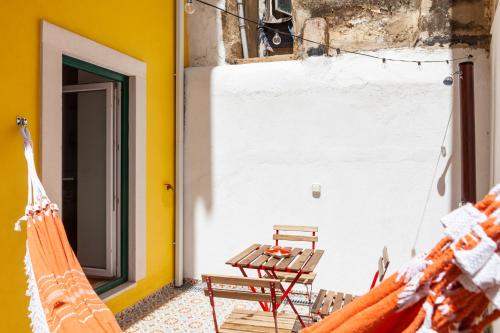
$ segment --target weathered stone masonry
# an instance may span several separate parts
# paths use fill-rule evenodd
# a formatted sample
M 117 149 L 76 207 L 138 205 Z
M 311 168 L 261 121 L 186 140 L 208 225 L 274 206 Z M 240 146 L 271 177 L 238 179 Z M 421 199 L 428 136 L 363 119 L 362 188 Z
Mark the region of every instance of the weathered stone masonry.
M 323 54 L 334 55 L 336 48 L 355 50 L 374 50 L 388 48 L 411 47 L 428 47 L 445 48 L 467 47 L 488 49 L 490 40 L 490 27 L 496 1 L 492 0 L 293 0 L 293 20 L 295 33 L 306 38 L 327 44 L 326 48 L 300 41 L 295 43 L 294 54 L 295 58 Z M 223 14 L 224 41 L 226 53 L 226 60 L 229 64 L 241 57 L 241 44 L 237 19 Z M 236 11 L 236 0 L 226 0 L 227 10 Z M 250 23 L 247 28 L 251 31 L 256 27 Z M 251 2 L 256 0 L 246 0 Z

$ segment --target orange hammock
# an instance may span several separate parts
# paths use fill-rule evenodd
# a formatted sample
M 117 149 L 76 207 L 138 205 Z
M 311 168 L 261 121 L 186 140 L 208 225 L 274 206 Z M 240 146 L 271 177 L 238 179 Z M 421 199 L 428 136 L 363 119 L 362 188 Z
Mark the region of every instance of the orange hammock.
M 25 267 L 28 280 L 28 295 L 30 299 L 29 306 L 32 330 L 36 333 L 52 333 L 59 332 L 63 333 L 122 332 L 112 313 L 98 297 L 89 283 L 75 255 L 70 246 L 56 205 L 50 202 L 36 173 L 32 147 L 29 132 L 24 126 L 22 132 L 24 140 L 25 154 L 28 166 L 28 203 L 25 215 L 16 224 L 16 230 L 20 231 L 20 221 L 27 221 L 27 246 L 25 260 Z
M 500 315 L 500 258 L 498 248 L 500 237 L 500 209 L 500 188 L 498 184 L 484 199 L 475 205 L 468 204 L 454 211 L 442 219 L 446 236 L 428 254 L 417 257 L 405 267 L 365 295 L 357 299 L 341 310 L 333 313 L 322 321 L 301 331 L 303 333 L 320 333 L 333 332 L 337 333 L 398 332 L 440 333 L 458 331 L 481 332 Z M 491 314 L 483 316 L 489 304 L 493 305 L 494 310 Z

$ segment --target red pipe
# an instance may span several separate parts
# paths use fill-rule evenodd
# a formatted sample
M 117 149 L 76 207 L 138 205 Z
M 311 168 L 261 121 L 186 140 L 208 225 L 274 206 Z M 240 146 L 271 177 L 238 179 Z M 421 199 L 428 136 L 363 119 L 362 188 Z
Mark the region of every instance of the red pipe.
M 469 61 L 460 63 L 459 67 L 461 72 L 460 87 L 460 108 L 461 142 L 462 179 L 462 193 L 461 198 L 462 202 L 476 202 L 476 171 L 475 148 L 475 121 L 474 76 L 474 66 L 473 62 Z

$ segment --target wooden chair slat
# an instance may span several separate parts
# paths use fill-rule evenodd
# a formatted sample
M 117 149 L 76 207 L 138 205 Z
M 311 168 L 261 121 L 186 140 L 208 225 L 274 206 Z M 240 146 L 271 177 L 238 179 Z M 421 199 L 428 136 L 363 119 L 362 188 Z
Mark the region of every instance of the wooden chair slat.
M 383 280 L 384 270 L 383 259 L 381 256 L 378 261 L 378 265 L 379 277 L 378 275 L 379 281 L 381 281 Z
M 323 304 L 321 308 L 320 313 L 324 315 L 328 314 L 331 306 L 335 299 L 336 293 L 337 292 L 332 291 L 328 291 L 325 297 Z
M 344 306 L 348 305 L 350 303 L 353 301 L 353 295 L 349 294 L 345 294 L 344 299 Z
M 382 254 L 383 262 L 383 274 L 380 274 L 379 272 L 379 281 L 381 282 L 384 278 L 387 272 L 390 262 L 388 254 L 388 251 L 386 245 L 383 249 L 383 256 Z
M 341 309 L 343 306 L 344 294 L 341 292 L 337 292 L 335 298 L 335 303 L 334 301 L 332 312 Z
M 246 267 L 263 253 L 263 251 L 264 251 L 270 247 L 269 245 L 262 245 L 245 258 L 238 262 L 238 266 L 242 267 Z
M 320 310 L 327 292 L 325 289 L 321 289 L 318 294 L 314 303 L 311 311 L 316 314 L 319 313 Z
M 281 282 L 287 282 L 289 283 L 293 281 L 296 276 L 296 273 L 282 272 L 276 272 L 277 277 L 279 278 Z M 314 281 L 316 277 L 316 273 L 309 273 L 307 274 L 302 274 L 299 278 L 298 282 L 302 284 L 312 284 Z
M 266 333 L 268 332 L 275 333 L 275 327 L 273 315 L 271 312 L 267 312 L 241 309 L 234 309 L 232 313 L 227 318 L 225 322 L 221 326 L 220 332 L 261 332 Z M 290 333 L 294 326 L 296 318 L 295 314 L 278 314 L 277 319 L 278 332 L 283 332 Z
M 257 316 L 266 316 L 273 317 L 273 316 L 272 312 L 256 310 L 245 309 L 241 308 L 235 308 L 232 313 L 233 314 L 253 314 Z M 281 313 L 279 314 L 282 319 L 296 319 L 296 315 L 293 313 Z
M 303 249 L 301 248 L 294 248 L 291 252 L 290 256 L 286 258 L 285 258 L 275 266 L 275 269 L 281 271 L 286 271 L 286 270 L 288 266 L 295 258 L 295 257 L 301 253 Z
M 260 244 L 253 244 L 246 249 L 230 259 L 225 263 L 231 265 L 236 265 L 239 261 L 247 256 L 255 250 L 259 248 L 260 246 Z
M 272 323 L 274 327 L 274 319 L 272 313 L 273 312 L 254 311 L 251 313 L 239 313 L 233 311 L 227 318 L 227 320 L 240 320 L 244 319 L 249 320 L 253 320 Z M 295 317 L 288 317 L 281 315 L 279 320 L 284 323 L 289 323 L 294 324 L 296 319 Z
M 297 272 L 304 266 L 304 263 L 308 260 L 312 253 L 312 250 L 310 249 L 304 249 L 298 258 L 288 267 L 290 271 Z
M 304 265 L 303 269 L 302 269 L 304 273 L 308 273 L 313 272 L 319 261 L 324 253 L 324 250 L 316 250 L 311 257 L 308 262 Z
M 275 328 L 263 327 L 256 326 L 254 325 L 258 323 L 255 323 L 247 325 L 232 323 L 224 323 L 223 326 L 225 330 L 237 330 L 237 332 L 254 333 L 275 333 Z M 292 333 L 291 329 L 283 328 L 279 327 L 281 328 L 278 328 L 278 333 Z
M 227 327 L 227 324 L 246 325 L 261 327 L 266 327 L 274 329 L 275 326 L 273 318 L 271 321 L 263 320 L 259 318 L 255 317 L 244 318 L 240 318 L 228 317 L 222 326 Z M 284 329 L 292 329 L 294 324 L 293 322 L 288 321 L 278 320 L 278 327 Z
M 295 241 L 314 242 L 318 242 L 318 236 L 297 235 L 282 234 L 273 234 L 273 240 L 278 240 Z
M 219 275 L 202 275 L 202 281 L 205 282 L 207 277 L 209 277 L 212 283 L 224 284 L 228 284 L 238 286 L 248 286 L 269 288 L 272 283 L 278 284 L 281 281 L 274 279 L 262 278 L 240 277 L 229 276 Z
M 246 291 L 229 290 L 221 289 L 212 289 L 213 295 L 215 297 L 233 299 L 253 301 L 266 302 L 271 302 L 271 294 L 257 293 Z M 205 288 L 204 291 L 205 296 L 209 296 L 209 292 L 207 288 Z M 281 300 L 281 294 L 277 295 L 277 300 L 278 304 Z
M 219 331 L 219 333 L 248 333 L 248 331 L 244 331 L 231 329 L 220 328 Z
M 318 227 L 316 226 L 308 226 L 290 225 L 274 225 L 273 228 L 273 230 L 284 231 L 293 231 L 312 232 L 318 232 Z

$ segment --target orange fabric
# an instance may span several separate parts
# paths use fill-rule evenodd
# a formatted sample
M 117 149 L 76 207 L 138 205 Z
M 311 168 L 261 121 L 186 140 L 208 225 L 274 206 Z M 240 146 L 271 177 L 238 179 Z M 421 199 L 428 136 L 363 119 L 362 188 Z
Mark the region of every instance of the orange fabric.
M 46 320 L 51 333 L 85 333 L 102 332 L 107 333 L 122 332 L 112 313 L 98 297 L 89 283 L 75 255 L 70 246 L 63 226 L 57 211 L 48 207 L 44 210 L 30 214 L 27 227 L 28 249 L 30 258 Z
M 426 257 L 430 263 L 417 278 L 417 290 L 421 291 L 425 296 L 413 304 L 403 307 L 400 302 L 408 293 L 410 285 L 396 279 L 396 274 L 390 277 L 364 296 L 358 298 L 340 311 L 333 312 L 328 317 L 312 326 L 304 329 L 301 333 L 325 333 L 329 332 L 342 333 L 354 332 L 365 333 L 386 332 L 403 333 L 415 333 L 422 327 L 423 323 L 430 320 L 433 330 L 439 333 L 446 333 L 454 331 L 457 325 L 463 330 L 469 329 L 473 332 L 481 332 L 487 325 L 500 316 L 498 309 L 490 315 L 478 321 L 490 302 L 483 293 L 467 291 L 457 280 L 462 273 L 455 261 L 452 246 L 453 240 L 445 236 Z M 475 207 L 490 218 L 480 224 L 487 236 L 498 244 L 500 240 L 500 226 L 495 224 L 495 219 L 488 216 L 500 208 L 500 201 L 496 201 L 496 195 L 487 195 L 484 199 L 478 202 Z M 459 251 L 467 251 L 476 247 L 481 240 L 477 233 L 472 232 L 459 239 L 454 246 Z M 428 309 L 431 309 L 430 317 L 426 319 Z

